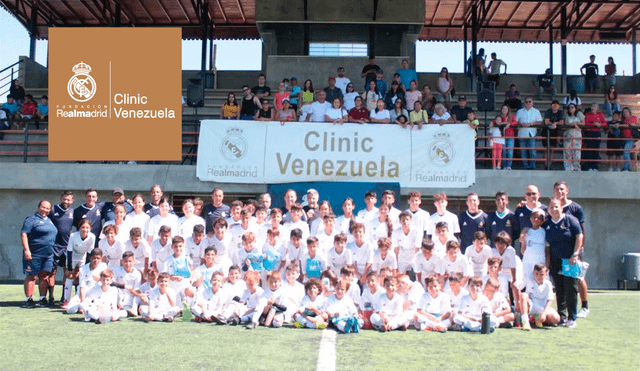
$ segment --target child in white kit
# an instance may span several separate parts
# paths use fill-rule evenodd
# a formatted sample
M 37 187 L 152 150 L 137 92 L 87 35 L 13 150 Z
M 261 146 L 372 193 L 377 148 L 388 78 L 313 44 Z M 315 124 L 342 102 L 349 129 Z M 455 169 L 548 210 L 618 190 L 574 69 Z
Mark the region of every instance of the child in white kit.
M 198 224 L 193 227 L 193 231 L 191 236 L 186 239 L 185 244 L 185 249 L 193 264 L 196 266 L 204 263 L 204 251 L 208 243 L 208 239 L 205 239 L 205 229 L 203 225 Z
M 289 230 L 300 229 L 302 233 L 302 239 L 305 240 L 309 237 L 310 234 L 309 229 L 309 225 L 306 221 L 301 219 L 304 213 L 304 211 L 300 203 L 294 203 L 291 207 L 290 211 L 291 221 L 284 224 L 284 227 Z
M 265 288 L 266 286 L 266 276 L 267 272 L 275 270 L 281 271 L 284 267 L 286 263 L 286 250 L 285 246 L 280 239 L 280 230 L 276 227 L 272 227 L 267 230 L 266 241 L 262 249 L 264 259 L 262 263 L 263 265 L 261 280 L 262 278 Z
M 215 221 L 213 226 L 214 230 L 214 234 L 209 239 L 209 244 L 214 246 L 216 249 L 218 262 L 223 265 L 231 266 L 233 265 L 231 257 L 235 255 L 238 248 L 233 246 L 233 239 L 231 235 L 227 230 L 227 223 L 224 218 L 220 218 Z
M 548 271 L 546 265 L 538 263 L 534 267 L 533 275 L 535 281 L 527 283 L 526 293 L 522 295 L 523 318 L 529 322 L 529 316 L 532 320 L 536 327 L 540 328 L 544 326 L 556 326 L 560 321 L 560 317 L 556 310 L 553 308 L 552 303 L 554 298 L 553 287 L 552 283 L 547 279 Z
M 347 296 L 349 296 L 358 310 L 360 311 L 359 305 L 361 300 L 360 293 L 361 290 L 355 275 L 355 268 L 347 266 L 340 269 L 340 278 L 348 280 L 351 284 L 347 292 Z
M 257 234 L 257 227 L 251 223 L 251 214 L 245 210 L 241 210 L 241 224 L 237 224 L 231 227 L 229 230 L 233 238 L 232 246 L 233 246 L 237 255 L 243 254 L 242 253 L 245 235 L 250 232 L 255 235 L 255 231 Z M 242 265 L 242 258 L 230 254 L 231 259 L 235 265 Z
M 465 286 L 471 273 L 471 267 L 465 255 L 460 253 L 460 244 L 455 240 L 449 240 L 446 245 L 446 256 L 442 260 L 442 264 L 445 272 L 441 284 L 445 285 L 445 281 L 450 275 L 456 274 L 462 278 L 461 285 Z
M 453 318 L 459 309 L 462 298 L 469 294 L 468 290 L 462 287 L 461 282 L 461 278 L 457 275 L 453 275 L 448 278 L 449 284 L 449 290 L 445 292 L 449 297 L 451 301 L 451 305 L 452 313 L 451 318 Z
M 384 294 L 384 288 L 380 286 L 378 276 L 375 272 L 372 271 L 367 274 L 366 283 L 363 289 L 359 305 L 360 311 L 363 321 L 363 329 L 372 329 L 370 318 L 373 313 L 373 303 L 377 301 L 377 296 L 383 294 Z
M 148 312 L 141 313 L 145 321 L 160 321 L 173 322 L 175 317 L 181 310 L 176 301 L 176 293 L 169 287 L 170 277 L 167 272 L 161 272 L 158 277 L 158 284 L 156 288 L 151 291 L 149 298 Z
M 205 249 L 204 258 L 204 263 L 193 270 L 192 279 L 192 286 L 196 288 L 196 295 L 200 294 L 205 291 L 211 289 L 210 283 L 213 272 L 219 271 L 224 272 L 223 267 L 216 263 L 217 253 L 215 247 L 211 246 Z
M 253 232 L 245 232 L 242 236 L 242 244 L 241 248 L 237 254 L 237 260 L 242 268 L 242 271 L 245 272 L 251 270 L 256 270 L 261 274 L 264 257 L 262 253 L 256 245 L 255 236 Z
M 352 228 L 352 233 L 354 237 L 354 241 L 348 244 L 347 247 L 351 252 L 353 265 L 356 270 L 356 276 L 361 285 L 365 285 L 366 277 L 370 270 L 373 260 L 373 244 L 365 239 L 365 225 L 361 223 L 355 223 Z
M 386 267 L 391 269 L 393 273 L 397 272 L 397 262 L 395 253 L 390 252 L 392 245 L 392 240 L 387 237 L 381 237 L 377 243 L 378 247 L 378 251 L 374 255 L 372 266 L 372 271 L 380 273 L 381 269 Z
M 157 287 L 158 277 L 158 271 L 153 267 L 147 268 L 145 279 L 146 277 L 146 281 L 144 284 L 140 285 L 138 289 L 133 291 L 134 295 L 138 297 L 138 313 L 140 314 L 143 312 L 148 313 L 149 298 L 151 291 Z
M 482 231 L 476 231 L 474 234 L 474 239 L 472 244 L 466 248 L 465 255 L 471 264 L 473 270 L 472 274 L 479 277 L 483 277 L 487 261 L 492 256 L 491 247 L 486 242 L 486 234 Z
M 433 237 L 434 247 L 434 251 L 435 255 L 443 259 L 446 254 L 446 246 L 447 242 L 455 239 L 450 237 L 449 228 L 447 222 L 443 221 L 436 222 L 435 231 L 435 236 Z
M 158 234 L 158 238 L 154 239 L 150 245 L 151 253 L 150 259 L 151 265 L 155 267 L 159 272 L 163 272 L 167 270 L 165 266 L 167 259 L 172 253 L 171 227 L 164 225 L 160 227 Z
M 520 312 L 521 297 L 520 290 L 524 288 L 524 283 L 517 279 L 518 275 L 517 268 L 519 261 L 514 248 L 511 245 L 511 239 L 509 235 L 506 231 L 500 231 L 494 239 L 495 248 L 492 249 L 492 256 L 501 258 L 502 262 L 500 274 L 500 281 L 508 281 L 508 285 L 506 289 L 502 287 L 501 292 L 508 292 L 504 295 L 509 298 L 509 289 L 510 287 L 515 306 L 516 312 Z
M 326 297 L 322 295 L 322 286 L 316 278 L 311 278 L 304 285 L 306 294 L 294 316 L 295 321 L 294 326 L 298 328 L 306 327 L 307 328 L 323 329 L 327 327 L 326 320 L 327 320 L 324 308 L 326 301 Z
M 326 257 L 327 254 L 332 247 L 334 242 L 335 235 L 339 233 L 335 227 L 334 229 L 335 221 L 335 215 L 331 214 L 328 214 L 324 216 L 322 221 L 324 228 L 316 234 L 317 239 L 318 237 L 319 248 L 318 250 L 319 254 Z
M 335 285 L 335 293 L 328 298 L 325 307 L 326 315 L 330 324 L 339 331 L 343 333 L 358 332 L 363 323 L 361 318 L 358 317 L 358 312 L 356 307 L 352 300 L 346 294 L 350 287 L 351 283 L 348 279 L 339 279 Z
M 98 246 L 103 252 L 103 262 L 107 263 L 108 268 L 113 272 L 116 267 L 120 266 L 120 262 L 122 255 L 124 252 L 124 244 L 120 240 L 116 239 L 116 233 L 115 226 L 110 224 L 105 226 L 102 232 L 106 237 L 100 240 Z
M 483 294 L 489 299 L 491 306 L 491 323 L 496 325 L 496 326 L 511 327 L 513 320 L 514 322 L 515 317 L 507 298 L 499 291 L 500 283 L 496 278 L 489 278 L 485 284 Z
M 244 279 L 247 287 L 242 294 L 238 303 L 240 304 L 236 306 L 236 312 L 232 314 L 230 321 L 231 325 L 235 325 L 242 323 L 250 322 L 257 307 L 264 290 L 259 285 L 260 278 L 257 271 L 250 271 L 245 274 Z
M 279 271 L 273 271 L 268 274 L 268 288 L 262 293 L 255 311 L 252 316 L 251 322 L 245 327 L 248 329 L 254 329 L 260 322 L 261 317 L 264 318 L 264 327 L 281 327 L 285 319 L 284 313 L 287 309 L 284 305 L 284 300 L 285 298 L 281 289 L 281 275 Z
M 227 282 L 224 283 L 223 288 L 226 292 L 226 295 L 228 299 L 223 315 L 226 318 L 231 318 L 233 314 L 239 312 L 238 306 L 239 300 L 247 288 L 246 282 L 241 279 L 241 274 L 240 267 L 233 265 L 229 268 Z M 246 273 L 252 272 L 250 271 Z
M 293 316 L 299 307 L 305 295 L 305 287 L 301 283 L 297 281 L 300 275 L 298 266 L 292 264 L 292 265 L 287 266 L 285 278 L 287 282 L 283 284 L 280 290 L 282 291 L 283 299 L 282 304 L 287 308 L 284 314 L 284 323 L 287 323 L 291 321 Z
M 69 240 L 66 252 L 67 270 L 67 275 L 64 287 L 64 293 L 65 301 L 68 302 L 71 296 L 71 289 L 74 283 L 78 285 L 79 279 L 79 268 L 84 265 L 86 260 L 87 254 L 93 250 L 95 245 L 95 236 L 91 231 L 91 222 L 88 220 L 83 220 L 78 227 L 78 231 L 71 234 Z
M 149 265 L 149 259 L 151 255 L 151 250 L 149 245 L 146 240 L 143 239 L 141 229 L 137 227 L 133 227 L 130 231 L 129 238 L 125 243 L 125 252 L 129 251 L 132 252 L 135 259 L 135 263 L 134 268 L 142 274 Z
M 107 269 L 107 265 L 102 261 L 103 256 L 102 252 L 98 247 L 92 250 L 90 262 L 83 265 L 78 269 L 79 290 L 75 296 L 71 298 L 63 309 L 66 309 L 67 314 L 72 314 L 77 313 L 79 309 L 81 309 L 80 305 L 85 299 L 86 294 L 93 289 L 96 285 L 100 278 L 100 273 L 106 269 Z
M 408 325 L 403 310 L 403 301 L 401 296 L 396 294 L 396 292 L 398 281 L 395 277 L 387 277 L 384 283 L 385 289 L 385 293 L 378 296 L 376 301 L 374 304 L 374 312 L 371 316 L 371 323 L 374 329 L 385 332 L 397 329 L 402 327 L 405 331 Z
M 300 258 L 301 259 L 306 249 L 305 245 L 302 243 L 303 239 L 303 233 L 301 229 L 297 228 L 290 231 L 290 240 L 287 245 L 286 252 L 286 265 L 295 264 L 301 266 Z M 280 273 L 285 273 L 284 271 Z
M 226 324 L 227 320 L 221 316 L 227 301 L 227 299 L 225 291 L 221 289 L 224 279 L 223 272 L 213 272 L 210 282 L 210 289 L 205 291 L 196 299 L 196 303 L 192 306 L 191 310 L 194 315 L 197 322 L 215 322 L 219 324 Z
M 424 238 L 422 242 L 421 251 L 416 254 L 415 261 L 414 271 L 416 275 L 416 280 L 421 283 L 425 282 L 425 278 L 435 275 L 440 282 L 445 272 L 441 258 L 434 254 L 434 244 L 432 240 Z
M 338 274 L 343 267 L 352 265 L 352 259 L 351 250 L 346 248 L 347 242 L 347 235 L 343 233 L 340 233 L 334 236 L 334 247 L 330 249 L 327 255 L 327 267 Z
M 140 272 L 134 268 L 135 264 L 135 260 L 134 253 L 130 251 L 126 251 L 123 255 L 122 260 L 122 266 L 116 268 L 114 275 L 114 282 L 119 284 L 118 295 L 118 307 L 127 311 L 129 315 L 134 316 L 139 312 L 137 308 L 138 302 L 137 297 L 133 292 L 140 287 L 142 276 Z
M 190 259 L 184 252 L 184 239 L 180 236 L 173 236 L 171 247 L 174 254 L 168 257 L 165 265 L 166 271 L 170 276 L 170 286 L 179 296 L 177 299 L 179 303 L 183 301 L 192 302 L 195 295 L 195 290 L 191 283 L 191 272 L 192 264 Z
M 399 218 L 401 227 L 393 231 L 391 239 L 392 239 L 394 251 L 398 260 L 398 271 L 401 273 L 405 273 L 411 271 L 414 265 L 415 254 L 419 251 L 422 241 L 422 236 L 419 235 L 419 231 L 411 226 L 412 220 L 411 213 L 405 211 L 400 214 Z
M 425 278 L 425 283 L 427 290 L 422 296 L 418 305 L 414 318 L 414 326 L 421 331 L 431 331 L 446 332 L 451 325 L 451 301 L 449 297 L 446 293 L 440 291 L 440 284 L 437 275 L 432 275 Z
M 113 271 L 106 269 L 100 273 L 100 284 L 95 286 L 89 291 L 80 305 L 85 315 L 85 321 L 94 321 L 99 324 L 105 322 L 116 321 L 123 316 L 127 316 L 117 309 L 117 289 L 111 286 L 113 278 Z
M 491 305 L 488 299 L 481 293 L 482 281 L 479 277 L 473 276 L 468 282 L 469 294 L 462 298 L 461 302 L 456 314 L 453 319 L 454 323 L 458 324 L 464 329 L 471 331 L 478 332 L 481 330 L 482 320 L 483 313 L 491 314 Z M 496 323 L 491 323 L 492 327 L 496 327 Z

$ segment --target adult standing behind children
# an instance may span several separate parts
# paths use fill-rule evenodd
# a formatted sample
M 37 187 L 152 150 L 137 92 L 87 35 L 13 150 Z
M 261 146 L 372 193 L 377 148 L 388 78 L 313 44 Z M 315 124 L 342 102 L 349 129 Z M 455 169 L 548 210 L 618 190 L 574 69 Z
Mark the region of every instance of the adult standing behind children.
M 376 73 L 380 68 L 375 62 L 376 57 L 372 55 L 369 58 L 369 63 L 363 67 L 361 73 L 361 77 L 365 79 L 364 89 L 367 90 L 369 86 L 369 82 L 377 79 Z
M 401 68 L 397 69 L 396 73 L 400 76 L 401 82 L 405 87 L 409 86 L 411 81 L 418 81 L 418 76 L 416 70 L 409 67 L 409 62 L 407 59 L 403 59 L 401 63 Z
M 204 206 L 202 213 L 206 223 L 205 222 L 206 231 L 207 235 L 212 236 L 214 231 L 213 225 L 216 220 L 220 218 L 228 218 L 230 211 L 229 205 L 223 204 L 224 194 L 222 188 L 217 187 L 213 189 L 211 197 L 212 202 L 208 205 Z

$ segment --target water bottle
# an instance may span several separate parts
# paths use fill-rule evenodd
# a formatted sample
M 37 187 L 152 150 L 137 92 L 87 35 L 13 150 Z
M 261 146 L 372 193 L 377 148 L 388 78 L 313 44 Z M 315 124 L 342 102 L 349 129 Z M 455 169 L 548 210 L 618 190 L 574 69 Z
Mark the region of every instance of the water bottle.
M 490 314 L 485 312 L 482 315 L 481 334 L 489 334 L 491 333 Z
M 187 322 L 189 322 L 191 319 L 191 314 L 190 307 L 187 302 L 183 302 L 182 317 L 182 321 Z

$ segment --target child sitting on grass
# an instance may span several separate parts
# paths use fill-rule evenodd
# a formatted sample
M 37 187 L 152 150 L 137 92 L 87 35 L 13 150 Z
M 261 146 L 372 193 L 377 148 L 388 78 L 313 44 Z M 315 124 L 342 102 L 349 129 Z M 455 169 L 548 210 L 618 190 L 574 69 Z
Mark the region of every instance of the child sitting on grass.
M 335 294 L 331 295 L 327 301 L 325 308 L 326 314 L 330 324 L 332 326 L 340 332 L 345 333 L 358 333 L 359 329 L 362 324 L 362 320 L 358 316 L 357 309 L 350 297 L 346 295 L 346 294 L 350 287 L 351 281 L 343 278 L 338 280 L 335 286 Z
M 284 313 L 287 309 L 284 305 L 284 299 L 283 290 L 281 290 L 281 282 L 282 284 L 281 273 L 278 271 L 271 271 L 267 277 L 268 287 L 263 293 L 260 298 L 258 304 L 250 322 L 246 327 L 248 329 L 253 329 L 259 325 L 261 319 L 265 318 L 263 323 L 265 327 L 281 327 L 285 319 Z
M 173 322 L 176 315 L 182 310 L 176 303 L 176 294 L 174 290 L 169 287 L 170 277 L 167 272 L 161 272 L 158 277 L 158 284 L 156 288 L 151 291 L 149 298 L 148 312 L 142 312 L 144 322 L 155 321 Z
M 500 283 L 496 278 L 489 278 L 485 284 L 483 294 L 489 299 L 491 306 L 491 322 L 501 327 L 508 328 L 512 327 L 512 323 L 515 319 L 515 315 L 512 311 L 507 298 L 499 291 Z
M 431 331 L 446 332 L 451 325 L 451 301 L 447 294 L 440 291 L 440 284 L 436 275 L 432 275 L 425 279 L 427 290 L 422 296 L 417 308 L 417 312 L 414 316 L 414 324 L 415 328 L 421 331 Z
M 548 270 L 545 265 L 539 263 L 534 266 L 533 277 L 534 275 L 534 283 L 528 282 L 526 292 L 522 296 L 523 319 L 529 319 L 531 316 L 535 327 L 540 328 L 544 326 L 556 326 L 560 320 L 560 316 L 552 306 L 552 302 L 554 297 L 553 290 L 553 286 L 548 279 Z
M 118 293 L 116 288 L 111 285 L 114 276 L 112 270 L 106 269 L 100 273 L 100 284 L 95 286 L 86 294 L 85 298 L 81 304 L 81 307 L 84 312 L 85 317 L 85 321 L 94 321 L 98 324 L 111 321 L 116 321 L 127 314 L 117 310 L 117 297 Z
M 478 277 L 475 276 L 470 279 L 468 284 L 469 294 L 462 298 L 461 302 L 456 314 L 453 319 L 454 323 L 461 325 L 463 330 L 478 332 L 481 330 L 482 324 L 482 317 L 483 313 L 491 313 L 491 305 L 488 299 L 480 292 L 482 287 L 482 280 Z M 491 328 L 496 327 L 493 322 Z
M 396 290 L 398 285 L 398 280 L 394 277 L 387 277 L 384 282 L 385 286 L 385 293 L 378 296 L 374 306 L 374 312 L 371 316 L 371 323 L 374 329 L 384 332 L 390 331 L 401 328 L 405 332 L 408 326 L 403 309 L 403 301 L 401 296 L 396 294 Z
M 324 309 L 326 301 L 326 297 L 322 296 L 322 286 L 316 278 L 310 278 L 305 284 L 305 289 L 306 295 L 303 299 L 297 312 L 294 316 L 295 321 L 294 326 L 298 328 L 306 327 L 307 328 L 323 329 L 327 327 L 326 322 L 327 318 Z
M 227 324 L 227 319 L 222 316 L 222 314 L 227 300 L 225 292 L 221 288 L 223 284 L 224 277 L 222 272 L 214 272 L 210 281 L 211 288 L 199 295 L 194 306 L 192 306 L 191 310 L 195 317 L 196 322 L 215 322 L 219 324 Z

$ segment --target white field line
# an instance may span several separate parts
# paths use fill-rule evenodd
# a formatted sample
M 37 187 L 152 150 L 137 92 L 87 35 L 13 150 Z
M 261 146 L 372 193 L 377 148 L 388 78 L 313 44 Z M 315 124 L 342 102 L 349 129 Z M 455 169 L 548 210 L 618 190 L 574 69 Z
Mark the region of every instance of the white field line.
M 334 371 L 336 368 L 336 352 L 335 348 L 336 338 L 336 331 L 327 329 L 324 328 L 318 356 L 317 369 L 319 371 Z

